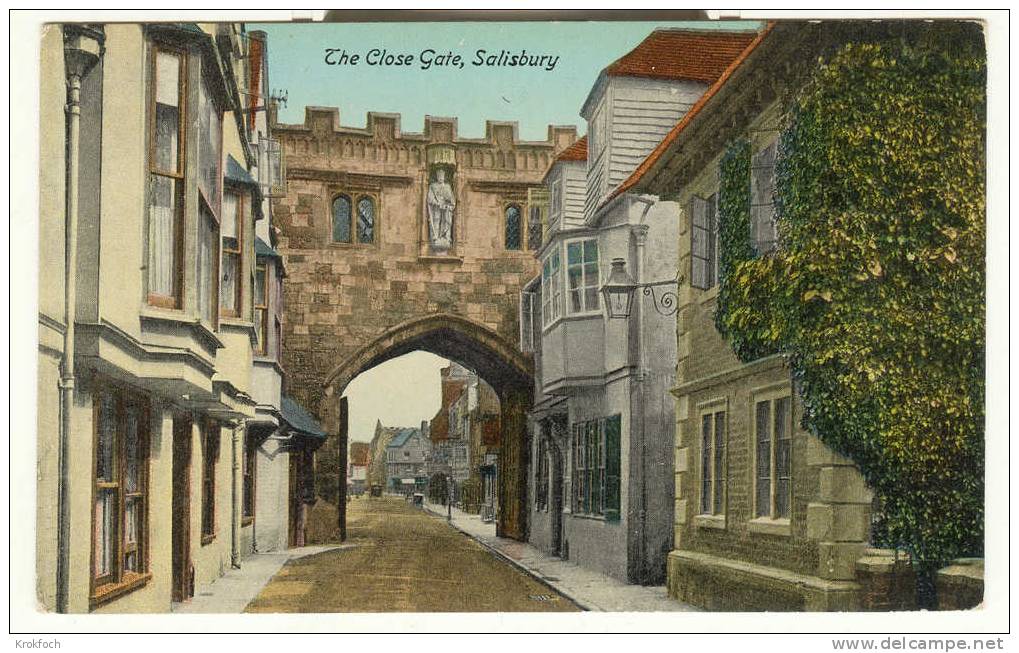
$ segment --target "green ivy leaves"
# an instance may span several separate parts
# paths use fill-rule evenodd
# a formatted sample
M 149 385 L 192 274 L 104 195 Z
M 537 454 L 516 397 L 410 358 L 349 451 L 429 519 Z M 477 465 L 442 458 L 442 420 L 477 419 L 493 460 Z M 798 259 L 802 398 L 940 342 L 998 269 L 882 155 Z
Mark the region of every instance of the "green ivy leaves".
M 775 198 L 781 249 L 757 258 L 750 240 L 750 145 L 743 139 L 729 144 L 720 164 L 720 285 L 716 325 L 742 361 L 776 352 L 788 354 L 805 407 L 804 425 L 837 451 L 853 459 L 883 504 L 885 543 L 909 550 L 920 564 L 936 564 L 963 555 L 979 555 L 983 548 L 985 220 L 985 60 L 983 37 L 976 24 L 905 24 L 894 37 L 852 38 L 820 63 L 810 84 L 798 96 L 779 142 Z

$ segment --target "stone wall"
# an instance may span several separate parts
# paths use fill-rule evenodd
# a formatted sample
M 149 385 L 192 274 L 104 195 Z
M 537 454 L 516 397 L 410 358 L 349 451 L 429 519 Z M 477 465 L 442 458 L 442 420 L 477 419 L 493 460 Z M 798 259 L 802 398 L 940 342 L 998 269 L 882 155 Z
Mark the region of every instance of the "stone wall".
M 365 129 L 340 127 L 337 109 L 307 108 L 304 124 L 274 126 L 284 151 L 288 194 L 274 203 L 274 215 L 282 232 L 279 249 L 286 258 L 284 342 L 283 364 L 288 376 L 288 389 L 304 406 L 318 407 L 325 377 L 346 359 L 396 324 L 427 315 L 445 312 L 460 315 L 514 342 L 518 341 L 518 297 L 520 287 L 539 272 L 532 251 L 507 249 L 504 242 L 506 206 L 515 202 L 526 215 L 527 189 L 537 187 L 554 154 L 576 140 L 576 127 L 550 127 L 546 141 L 528 142 L 517 139 L 516 124 L 487 122 L 484 139 L 459 138 L 455 119 L 427 117 L 423 133 L 401 133 L 399 115 L 369 113 Z M 454 188 L 457 200 L 452 250 L 438 254 L 429 250 L 425 195 L 428 185 L 428 145 L 446 143 L 455 154 Z M 376 205 L 374 242 L 368 245 L 332 242 L 332 200 L 339 194 L 371 197 Z

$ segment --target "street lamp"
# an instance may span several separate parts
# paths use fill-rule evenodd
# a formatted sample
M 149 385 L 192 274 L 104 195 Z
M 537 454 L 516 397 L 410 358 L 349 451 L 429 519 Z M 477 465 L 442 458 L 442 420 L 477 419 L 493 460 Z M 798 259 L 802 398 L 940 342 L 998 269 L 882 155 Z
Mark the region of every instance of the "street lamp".
M 625 267 L 625 258 L 614 258 L 608 279 L 601 289 L 609 318 L 626 318 L 630 316 L 632 308 L 634 294 L 637 288 L 641 288 L 644 297 L 651 297 L 656 311 L 663 316 L 674 315 L 678 309 L 676 292 L 667 290 L 658 295 L 655 291 L 655 287 L 671 285 L 677 286 L 681 279 L 678 275 L 673 279 L 655 282 L 639 284 L 630 276 Z
M 637 286 L 636 282 L 627 272 L 625 268 L 625 259 L 616 257 L 612 259 L 610 275 L 601 289 L 606 307 L 610 318 L 625 318 L 630 315 L 633 296 Z

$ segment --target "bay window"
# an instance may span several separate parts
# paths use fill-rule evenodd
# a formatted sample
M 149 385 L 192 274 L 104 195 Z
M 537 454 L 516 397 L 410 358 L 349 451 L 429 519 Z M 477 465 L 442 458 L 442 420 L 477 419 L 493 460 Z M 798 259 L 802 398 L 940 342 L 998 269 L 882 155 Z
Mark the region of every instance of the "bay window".
M 149 429 L 147 410 L 141 400 L 116 390 L 103 389 L 96 393 L 94 404 L 94 463 L 93 486 L 92 595 L 94 602 L 110 597 L 147 578 L 148 493 Z

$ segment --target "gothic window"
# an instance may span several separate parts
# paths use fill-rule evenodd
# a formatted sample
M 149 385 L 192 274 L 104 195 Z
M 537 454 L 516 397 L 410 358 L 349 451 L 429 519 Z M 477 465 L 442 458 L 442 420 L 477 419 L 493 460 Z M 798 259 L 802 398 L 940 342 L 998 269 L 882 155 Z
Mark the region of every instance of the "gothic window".
M 521 210 L 519 206 L 515 204 L 511 204 L 505 208 L 505 249 L 510 250 L 520 250 L 522 245 L 522 221 Z
M 374 242 L 375 205 L 371 197 L 363 196 L 359 198 L 357 206 L 357 226 L 358 242 L 364 244 L 369 244 Z
M 333 241 L 340 243 L 351 243 L 351 223 L 352 207 L 350 198 L 345 195 L 339 195 L 333 200 L 332 207 L 332 219 Z

